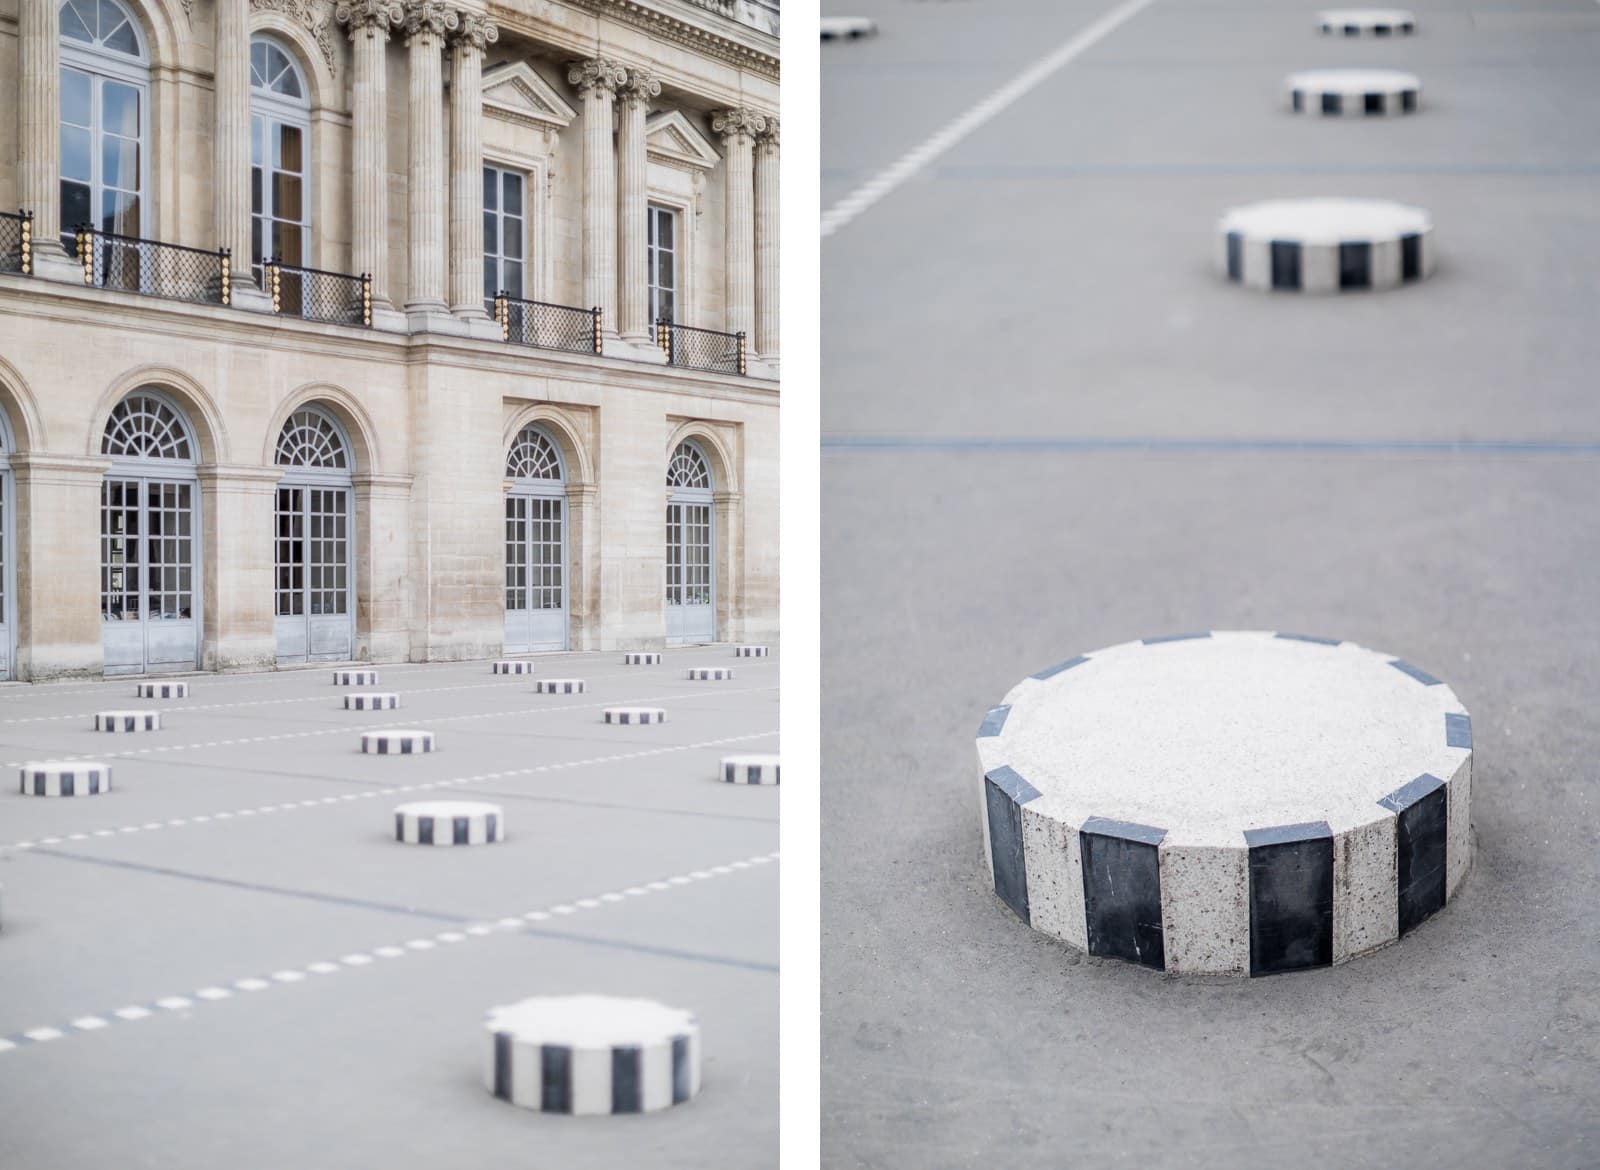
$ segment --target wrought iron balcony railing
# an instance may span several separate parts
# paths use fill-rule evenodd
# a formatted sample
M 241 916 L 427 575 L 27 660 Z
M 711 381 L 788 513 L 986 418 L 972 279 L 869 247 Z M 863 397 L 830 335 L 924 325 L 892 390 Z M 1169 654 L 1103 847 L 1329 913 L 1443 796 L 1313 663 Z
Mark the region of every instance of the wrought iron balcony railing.
M 0 212 L 0 271 L 32 275 L 32 232 L 33 212 L 20 211 L 16 213 Z
M 602 350 L 601 313 L 600 308 L 584 309 L 516 298 L 502 291 L 494 298 L 494 315 L 501 328 L 503 339 L 513 344 L 583 353 L 600 354 Z
M 729 333 L 687 326 L 660 319 L 656 325 L 657 342 L 666 354 L 668 364 L 685 368 L 743 375 L 747 373 L 745 332 Z
M 372 303 L 371 278 L 368 274 L 352 275 L 287 264 L 270 258 L 263 261 L 260 282 L 264 290 L 271 295 L 274 312 L 314 321 L 370 327 Z
M 86 285 L 182 301 L 228 305 L 231 301 L 231 257 L 228 249 L 206 250 L 106 232 L 85 224 L 76 229 L 76 249 Z

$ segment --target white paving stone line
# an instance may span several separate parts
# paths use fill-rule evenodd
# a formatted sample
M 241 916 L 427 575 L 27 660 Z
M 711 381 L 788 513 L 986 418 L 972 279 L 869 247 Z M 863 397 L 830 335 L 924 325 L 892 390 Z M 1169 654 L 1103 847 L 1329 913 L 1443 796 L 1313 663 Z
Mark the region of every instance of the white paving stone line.
M 487 922 L 480 922 L 395 944 L 345 954 L 335 962 L 320 959 L 301 968 L 282 968 L 265 977 L 245 977 L 226 985 L 208 985 L 183 995 L 166 996 L 143 1005 L 130 1005 L 99 1015 L 80 1016 L 61 1026 L 32 1028 L 0 1038 L 0 1054 L 82 1033 L 102 1030 L 119 1022 L 137 1022 L 165 1012 L 185 1011 L 206 1003 L 231 999 L 239 992 L 254 993 L 308 981 L 313 976 L 324 976 L 374 965 L 381 959 L 394 959 L 479 938 L 525 929 L 529 924 L 586 911 L 769 864 L 779 859 L 779 850 L 635 886 Z
M 684 691 L 638 699 L 601 701 L 586 703 L 546 704 L 507 710 L 430 718 L 428 722 L 434 724 L 601 708 L 622 702 L 636 704 L 755 693 L 780 689 L 774 686 L 720 690 L 715 693 Z M 149 754 L 261 743 L 335 735 L 350 735 L 353 725 L 345 724 L 333 728 L 185 744 L 165 745 L 119 751 L 76 755 L 51 755 L 52 762 L 74 762 L 79 760 L 117 758 Z M 395 720 L 368 726 L 355 723 L 356 730 L 363 732 L 402 729 L 417 720 L 409 719 L 405 721 Z M 21 768 L 28 760 L 17 760 L 0 764 L 4 768 Z M 34 760 L 44 753 L 35 753 Z
M 26 851 L 38 847 L 95 840 L 170 827 L 179 827 L 349 802 L 381 796 L 445 788 L 492 780 L 499 780 L 717 746 L 776 736 L 778 732 L 774 730 L 681 745 L 670 745 L 636 751 L 501 771 L 281 803 L 120 827 L 77 832 L 0 845 L 0 853 L 7 849 Z

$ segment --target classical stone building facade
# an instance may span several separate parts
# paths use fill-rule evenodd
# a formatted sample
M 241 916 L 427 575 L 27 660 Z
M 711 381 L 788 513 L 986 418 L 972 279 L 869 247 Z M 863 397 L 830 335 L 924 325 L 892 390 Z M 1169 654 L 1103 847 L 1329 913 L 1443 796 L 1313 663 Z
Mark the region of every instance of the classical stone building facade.
M 0 116 L 0 209 L 0 296 L 0 679 L 249 668 L 327 660 L 415 661 L 774 637 L 778 610 L 778 58 L 775 0 L 121 0 L 0 0 L 0 88 L 16 112 Z

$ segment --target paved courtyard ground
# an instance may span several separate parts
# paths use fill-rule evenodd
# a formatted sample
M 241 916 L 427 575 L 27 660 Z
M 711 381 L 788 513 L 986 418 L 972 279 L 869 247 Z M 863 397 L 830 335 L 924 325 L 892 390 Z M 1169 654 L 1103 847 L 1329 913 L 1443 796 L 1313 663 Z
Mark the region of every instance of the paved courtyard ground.
M 135 680 L 0 689 L 0 1000 L 0 1165 L 12 1170 L 107 1166 L 361 1169 L 482 1164 L 585 1168 L 775 1166 L 777 1143 L 778 788 L 720 784 L 722 754 L 777 751 L 777 658 L 735 660 L 728 646 L 667 650 L 662 666 L 623 666 L 621 653 L 538 656 L 536 676 L 491 676 L 489 662 L 379 666 L 380 689 L 400 692 L 400 711 L 346 712 L 329 668 L 191 678 L 187 700 L 135 700 Z M 494 1100 L 482 1085 L 484 1010 L 528 996 L 583 992 L 645 997 L 696 1011 L 702 1028 L 704 1089 L 692 1102 L 652 1115 L 577 1118 L 531 1113 Z M 428 797 L 494 800 L 505 808 L 508 839 L 491 847 L 424 849 L 394 842 L 393 806 Z M 69 800 L 20 796 L 16 770 L 23 761 L 83 756 L 113 766 L 114 792 Z M 359 754 L 360 731 L 387 726 L 433 730 L 434 754 L 386 758 Z M 91 731 L 96 710 L 159 707 L 166 723 L 159 732 L 109 736 Z M 636 702 L 666 708 L 664 726 L 605 726 L 601 708 Z M 536 677 L 587 679 L 584 695 L 534 694 Z M 732 681 L 687 681 L 687 666 L 734 666 Z
M 823 243 L 823 1161 L 831 1170 L 1097 1166 L 1592 1167 L 1600 1164 L 1600 794 L 1600 606 L 1600 117 L 1600 4 L 1571 0 L 1423 5 L 1416 38 L 1379 44 L 1318 38 L 1312 3 L 1158 0 Z M 1350 639 L 1415 662 L 1449 683 L 1474 716 L 1476 862 L 1456 901 L 1398 945 L 1339 968 L 1251 981 L 1165 977 L 1115 961 L 1087 958 L 1020 924 L 996 899 L 982 864 L 973 737 L 984 711 L 1029 672 L 1128 639 L 1209 628 L 1286 629 Z M 826 209 L 1114 6 L 1100 2 L 855 0 L 825 7 L 876 17 L 878 38 L 823 46 L 823 202 Z M 1212 269 L 1214 221 L 1226 207 L 1268 197 L 1327 194 L 1395 198 L 1433 210 L 1441 261 L 1433 280 L 1392 293 L 1325 298 L 1259 294 L 1225 284 Z M 1401 119 L 1296 119 L 1278 89 L 1291 70 L 1380 65 L 1420 74 L 1423 110 Z

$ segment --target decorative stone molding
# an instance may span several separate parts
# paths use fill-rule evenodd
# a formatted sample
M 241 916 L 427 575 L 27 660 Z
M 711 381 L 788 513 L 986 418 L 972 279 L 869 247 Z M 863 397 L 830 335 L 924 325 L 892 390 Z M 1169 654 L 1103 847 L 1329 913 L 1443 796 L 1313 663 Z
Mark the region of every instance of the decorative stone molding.
M 765 120 L 765 128 L 757 134 L 757 149 L 767 148 L 776 151 L 780 146 L 780 121 L 778 117 L 773 115 L 766 115 Z
M 712 144 L 696 126 L 680 111 L 674 110 L 650 116 L 646 124 L 647 150 L 652 161 L 694 173 L 698 173 L 713 169 L 720 163 L 720 156 Z
M 483 71 L 483 107 L 486 115 L 510 122 L 547 130 L 559 131 L 569 125 L 578 114 L 525 60 L 498 64 Z
M 595 90 L 617 91 L 627 82 L 628 72 L 624 66 L 608 58 L 591 58 L 572 62 L 568 66 L 568 80 L 583 96 Z
M 340 0 L 335 10 L 335 18 L 337 22 L 348 26 L 350 36 L 353 40 L 359 30 L 374 36 L 380 35 L 384 41 L 388 40 L 391 30 L 401 26 L 405 18 L 405 7 L 396 0 Z
M 486 17 L 478 14 L 463 11 L 459 14 L 460 24 L 453 34 L 452 43 L 469 45 L 473 48 L 481 51 L 498 40 L 499 32 L 498 27 Z
M 647 69 L 635 67 L 627 69 L 627 77 L 619 88 L 618 99 L 624 103 L 643 103 L 647 105 L 650 100 L 660 95 L 662 86 L 656 76 Z
M 727 36 L 682 17 L 659 9 L 644 0 L 567 0 L 572 7 L 598 14 L 644 31 L 649 36 L 688 48 L 697 53 L 747 69 L 762 77 L 777 80 L 780 72 L 776 37 L 750 30 L 747 35 L 749 40 Z M 757 45 L 771 45 L 769 49 Z
M 330 73 L 337 73 L 332 26 L 335 21 L 344 22 L 337 14 L 351 5 L 341 2 L 333 15 L 325 6 L 312 0 L 250 0 L 251 8 L 258 11 L 274 11 L 284 14 L 304 27 L 314 40 Z M 363 0 L 367 4 L 373 4 L 377 0 Z
M 414 0 L 405 8 L 404 21 L 405 43 L 409 46 L 413 40 L 422 35 L 431 35 L 442 39 L 460 26 L 460 15 L 455 9 L 436 0 Z
M 742 135 L 754 137 L 765 130 L 767 123 L 767 117 L 756 110 L 744 107 L 717 111 L 713 116 L 712 125 L 713 131 L 722 136 L 725 140 Z

